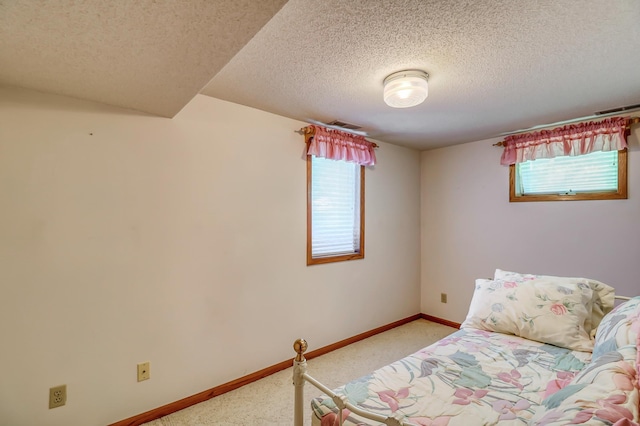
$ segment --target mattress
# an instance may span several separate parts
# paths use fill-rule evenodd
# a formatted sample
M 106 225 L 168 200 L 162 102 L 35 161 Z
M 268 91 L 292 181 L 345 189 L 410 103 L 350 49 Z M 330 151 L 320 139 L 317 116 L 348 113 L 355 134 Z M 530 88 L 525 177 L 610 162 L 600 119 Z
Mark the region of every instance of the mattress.
M 505 334 L 469 329 L 457 332 L 417 352 L 336 389 L 337 394 L 346 396 L 350 403 L 368 411 L 387 416 L 400 414 L 417 425 L 457 426 L 482 425 L 522 425 L 527 423 L 542 400 L 568 383 L 590 361 L 591 353 L 574 351 Z M 326 396 L 311 401 L 315 425 L 322 417 L 338 410 L 332 400 Z M 344 425 L 376 424 L 358 418 L 350 413 L 346 413 Z

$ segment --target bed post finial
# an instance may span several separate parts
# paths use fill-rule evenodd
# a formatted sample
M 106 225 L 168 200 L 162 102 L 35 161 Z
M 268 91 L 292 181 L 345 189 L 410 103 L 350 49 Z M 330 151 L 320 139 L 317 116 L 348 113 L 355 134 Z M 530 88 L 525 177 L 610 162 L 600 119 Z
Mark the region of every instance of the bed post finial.
M 306 369 L 307 365 L 304 353 L 308 349 L 308 344 L 304 339 L 300 338 L 294 342 L 293 347 L 297 354 L 293 362 L 293 383 L 295 387 L 294 414 L 294 426 L 303 426 L 304 422 L 303 418 L 304 412 L 304 389 Z
M 304 354 L 304 352 L 308 349 L 308 345 L 306 341 L 302 338 L 298 339 L 294 342 L 293 347 L 297 354 L 295 360 L 297 362 L 301 362 L 305 361 Z

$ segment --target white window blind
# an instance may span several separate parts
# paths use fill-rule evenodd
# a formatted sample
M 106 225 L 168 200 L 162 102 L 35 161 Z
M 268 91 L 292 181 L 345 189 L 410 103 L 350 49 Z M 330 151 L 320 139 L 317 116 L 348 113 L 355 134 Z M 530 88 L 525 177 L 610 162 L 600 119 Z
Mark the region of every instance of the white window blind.
M 579 156 L 562 156 L 549 159 L 537 159 L 533 161 L 527 161 L 516 165 L 516 195 L 562 194 L 571 194 L 601 192 L 616 192 L 618 188 L 618 150 L 604 152 L 601 151 Z
M 360 170 L 361 166 L 355 163 L 325 159 L 311 156 L 312 170 L 311 197 L 312 235 L 312 258 L 358 253 L 360 249 Z

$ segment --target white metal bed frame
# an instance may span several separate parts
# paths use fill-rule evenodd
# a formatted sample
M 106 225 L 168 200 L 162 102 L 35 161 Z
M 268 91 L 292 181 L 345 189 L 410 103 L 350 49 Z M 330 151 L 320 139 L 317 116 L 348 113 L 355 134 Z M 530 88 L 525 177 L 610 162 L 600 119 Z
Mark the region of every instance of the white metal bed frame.
M 362 417 L 368 419 L 390 426 L 418 426 L 410 422 L 403 422 L 404 415 L 399 415 L 386 417 L 378 414 L 369 412 L 349 403 L 345 396 L 337 395 L 330 389 L 306 373 L 307 365 L 304 353 L 308 347 L 307 342 L 303 339 L 297 339 L 294 343 L 293 347 L 297 354 L 293 362 L 293 382 L 295 389 L 294 426 L 303 426 L 304 420 L 304 388 L 305 382 L 308 382 L 323 392 L 330 397 L 339 409 L 338 417 L 340 426 L 343 424 L 343 410 L 348 409 L 353 413 Z
M 297 354 L 293 362 L 293 384 L 295 388 L 294 415 L 294 426 L 303 426 L 304 422 L 304 386 L 306 381 L 329 396 L 339 409 L 338 417 L 339 425 L 343 426 L 343 410 L 347 409 L 358 416 L 381 423 L 387 426 L 418 426 L 413 423 L 404 421 L 404 416 L 400 414 L 393 416 L 384 416 L 364 410 L 349 403 L 345 396 L 337 395 L 330 389 L 315 379 L 307 373 L 307 365 L 304 353 L 308 348 L 307 342 L 303 339 L 297 339 L 292 346 Z M 615 298 L 622 301 L 627 301 L 631 299 L 630 297 L 616 295 Z

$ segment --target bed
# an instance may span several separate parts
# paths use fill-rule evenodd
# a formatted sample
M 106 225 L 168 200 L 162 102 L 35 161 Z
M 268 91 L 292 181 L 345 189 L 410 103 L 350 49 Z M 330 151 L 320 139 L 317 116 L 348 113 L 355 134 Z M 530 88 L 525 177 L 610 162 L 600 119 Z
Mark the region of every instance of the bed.
M 311 401 L 312 424 L 320 426 L 355 425 L 416 425 L 421 426 L 496 425 L 562 425 L 571 424 L 640 426 L 640 354 L 640 297 L 615 297 L 613 288 L 598 281 L 584 278 L 558 277 L 515 273 L 497 269 L 493 279 L 477 279 L 468 314 L 459 331 L 419 351 L 336 389 L 329 389 L 307 374 L 304 354 L 307 344 L 301 338 L 294 344 L 297 354 L 294 364 L 295 406 L 294 425 L 303 425 L 303 387 L 307 381 L 326 394 Z

